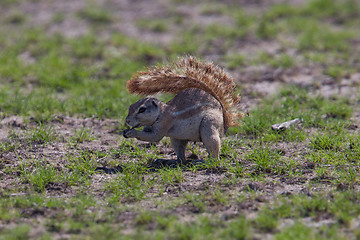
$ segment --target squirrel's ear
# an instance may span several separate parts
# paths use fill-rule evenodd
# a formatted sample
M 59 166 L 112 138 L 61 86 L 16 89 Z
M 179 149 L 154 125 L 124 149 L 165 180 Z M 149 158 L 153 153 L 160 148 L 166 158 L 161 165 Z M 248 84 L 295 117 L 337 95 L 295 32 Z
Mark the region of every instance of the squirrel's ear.
M 154 100 L 152 100 L 152 105 L 156 107 L 158 107 L 158 103 Z

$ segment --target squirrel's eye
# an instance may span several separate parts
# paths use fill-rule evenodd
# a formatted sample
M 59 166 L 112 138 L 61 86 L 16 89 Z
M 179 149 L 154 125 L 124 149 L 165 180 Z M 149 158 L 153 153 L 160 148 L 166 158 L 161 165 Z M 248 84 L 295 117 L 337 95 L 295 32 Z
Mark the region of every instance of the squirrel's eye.
M 145 112 L 146 108 L 145 107 L 141 107 L 140 109 L 139 107 L 138 113 L 141 113 Z

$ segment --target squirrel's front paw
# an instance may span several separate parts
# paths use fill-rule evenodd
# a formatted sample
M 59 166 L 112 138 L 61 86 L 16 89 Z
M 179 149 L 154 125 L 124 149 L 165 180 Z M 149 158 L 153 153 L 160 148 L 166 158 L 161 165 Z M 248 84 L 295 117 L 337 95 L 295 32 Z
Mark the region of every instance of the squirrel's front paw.
M 136 130 L 132 129 L 127 129 L 123 130 L 123 136 L 126 138 L 134 138 L 136 135 Z

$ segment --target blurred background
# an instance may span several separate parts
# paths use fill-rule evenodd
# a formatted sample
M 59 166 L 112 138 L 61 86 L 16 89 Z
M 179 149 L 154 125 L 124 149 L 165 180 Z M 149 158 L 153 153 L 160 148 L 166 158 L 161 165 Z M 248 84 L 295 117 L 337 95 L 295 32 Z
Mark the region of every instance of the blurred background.
M 243 110 L 250 108 L 260 99 L 276 92 L 285 84 L 297 85 L 310 91 L 328 96 L 339 94 L 354 95 L 360 80 L 359 70 L 360 34 L 360 4 L 358 0 L 333 1 L 329 0 L 258 0 L 254 1 L 236 0 L 217 1 L 213 0 L 200 1 L 195 0 L 51 0 L 0 0 L 0 109 L 2 115 L 23 115 L 45 120 L 56 114 L 118 118 L 124 115 L 129 104 L 138 99 L 126 92 L 125 83 L 135 72 L 151 65 L 169 61 L 185 54 L 191 54 L 203 59 L 212 61 L 226 68 L 233 76 L 243 97 Z

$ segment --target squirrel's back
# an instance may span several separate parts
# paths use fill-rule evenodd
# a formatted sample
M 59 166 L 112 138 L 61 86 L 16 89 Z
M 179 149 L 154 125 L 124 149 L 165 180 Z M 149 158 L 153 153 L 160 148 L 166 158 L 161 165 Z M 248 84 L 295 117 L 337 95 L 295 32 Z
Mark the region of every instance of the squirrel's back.
M 238 118 L 242 115 L 235 111 L 240 98 L 234 94 L 235 85 L 231 77 L 221 68 L 210 62 L 202 62 L 193 57 L 189 56 L 189 57 L 180 58 L 177 62 L 160 67 L 155 66 L 145 71 L 140 72 L 133 76 L 131 80 L 127 82 L 127 88 L 129 92 L 144 95 L 150 95 L 161 92 L 176 94 L 183 90 L 190 88 L 195 88 L 200 89 L 210 94 L 218 100 L 222 107 L 224 119 L 224 125 L 225 129 L 238 124 Z
M 172 99 L 166 104 L 172 108 L 172 113 L 173 117 L 182 117 L 185 115 L 194 115 L 203 110 L 211 108 L 214 109 L 218 109 L 222 112 L 222 107 L 219 101 L 210 94 L 203 90 L 194 88 L 189 88 L 180 92 Z

